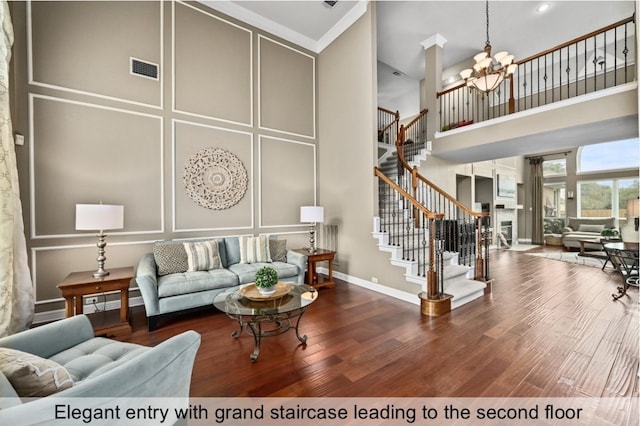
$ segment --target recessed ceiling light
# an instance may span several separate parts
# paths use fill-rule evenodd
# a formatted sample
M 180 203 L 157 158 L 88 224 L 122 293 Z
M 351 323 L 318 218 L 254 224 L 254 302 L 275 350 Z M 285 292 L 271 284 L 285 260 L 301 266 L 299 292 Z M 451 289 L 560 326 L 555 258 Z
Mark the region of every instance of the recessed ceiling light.
M 536 8 L 536 12 L 538 13 L 542 13 L 546 11 L 550 8 L 550 4 L 549 3 L 546 3 L 542 4 Z

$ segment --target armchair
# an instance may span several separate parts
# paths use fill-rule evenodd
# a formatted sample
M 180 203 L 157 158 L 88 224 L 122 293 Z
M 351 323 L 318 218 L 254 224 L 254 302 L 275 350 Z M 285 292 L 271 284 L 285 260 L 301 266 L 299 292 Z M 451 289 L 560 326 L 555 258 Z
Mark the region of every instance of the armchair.
M 189 393 L 192 369 L 201 338 L 195 331 L 187 331 L 171 338 L 154 347 L 150 347 L 94 336 L 93 329 L 87 316 L 79 315 L 28 330 L 8 337 L 0 338 L 0 348 L 14 349 L 52 361 L 64 367 L 73 381 L 73 386 L 46 397 L 36 398 L 25 398 L 16 391 L 10 377 L 0 374 L 0 424 L 18 424 L 49 423 L 54 413 L 53 405 L 76 400 L 84 406 L 102 406 L 111 401 L 124 406 L 137 398 L 181 398 L 187 400 Z

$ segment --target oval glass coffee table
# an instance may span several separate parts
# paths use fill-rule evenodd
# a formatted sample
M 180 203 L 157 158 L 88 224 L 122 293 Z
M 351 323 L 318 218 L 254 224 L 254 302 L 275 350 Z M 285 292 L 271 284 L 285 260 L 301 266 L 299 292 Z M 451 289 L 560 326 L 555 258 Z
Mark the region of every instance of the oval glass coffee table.
M 299 334 L 299 324 L 302 316 L 306 310 L 318 297 L 318 293 L 313 287 L 303 284 L 296 284 L 279 283 L 279 292 L 273 297 L 260 297 L 252 283 L 237 290 L 218 294 L 214 299 L 213 303 L 216 308 L 224 312 L 231 318 L 238 321 L 239 329 L 232 332 L 232 337 L 237 338 L 244 330 L 254 337 L 254 350 L 250 356 L 251 362 L 256 362 L 260 352 L 261 338 L 279 335 L 293 328 L 299 341 L 305 346 L 308 336 Z

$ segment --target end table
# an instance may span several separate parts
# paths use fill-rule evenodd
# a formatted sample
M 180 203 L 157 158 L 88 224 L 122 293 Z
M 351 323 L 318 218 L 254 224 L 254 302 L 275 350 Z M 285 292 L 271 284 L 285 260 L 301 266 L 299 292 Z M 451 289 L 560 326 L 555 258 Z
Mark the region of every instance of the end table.
M 334 251 L 322 249 L 318 249 L 314 252 L 310 252 L 306 247 L 301 249 L 295 249 L 294 251 L 305 255 L 308 257 L 307 272 L 307 284 L 317 289 L 324 287 L 334 287 L 335 283 L 333 280 L 333 262 L 336 252 Z M 328 262 L 328 276 L 326 280 L 319 276 L 316 271 L 316 263 L 326 261 Z
M 129 290 L 130 282 L 134 275 L 134 267 L 112 268 L 109 275 L 98 278 L 93 277 L 93 271 L 72 272 L 57 286 L 65 299 L 66 317 L 83 314 L 83 296 L 115 291 L 120 291 L 120 305 L 119 316 L 112 314 L 116 311 L 108 311 L 87 315 L 90 319 L 94 328 L 94 332 L 96 336 L 102 335 L 119 337 L 131 335 L 132 330 L 129 321 Z

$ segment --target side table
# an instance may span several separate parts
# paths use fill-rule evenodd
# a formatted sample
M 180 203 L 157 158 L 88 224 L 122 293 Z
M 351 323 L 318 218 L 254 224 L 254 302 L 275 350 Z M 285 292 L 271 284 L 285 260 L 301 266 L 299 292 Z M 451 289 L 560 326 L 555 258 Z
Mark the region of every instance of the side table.
M 333 262 L 336 252 L 334 251 L 322 249 L 318 249 L 312 254 L 306 247 L 301 249 L 295 249 L 294 251 L 305 255 L 308 257 L 307 272 L 307 284 L 317 289 L 324 287 L 334 287 L 335 283 L 333 280 Z M 328 276 L 326 280 L 319 276 L 316 271 L 316 263 L 326 261 L 328 262 Z
M 66 318 L 83 313 L 83 296 L 115 291 L 120 291 L 120 305 L 119 315 L 112 315 L 115 311 L 108 311 L 88 315 L 94 328 L 95 336 L 102 335 L 119 337 L 130 335 L 132 331 L 129 321 L 129 290 L 130 282 L 134 275 L 134 267 L 112 268 L 108 276 L 97 278 L 93 277 L 93 271 L 72 272 L 57 286 L 65 299 Z

